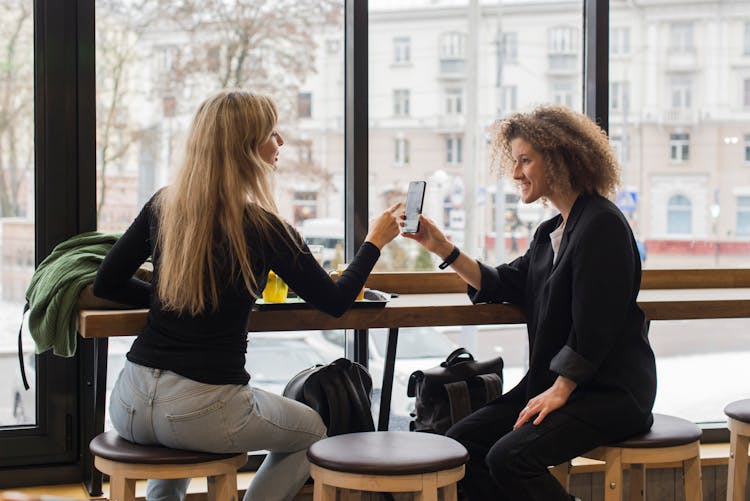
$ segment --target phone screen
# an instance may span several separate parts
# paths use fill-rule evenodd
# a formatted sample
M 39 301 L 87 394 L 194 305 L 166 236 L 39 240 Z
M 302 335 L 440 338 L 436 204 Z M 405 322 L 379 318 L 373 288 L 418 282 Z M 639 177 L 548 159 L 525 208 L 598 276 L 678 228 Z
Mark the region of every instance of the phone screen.
M 419 227 L 419 216 L 422 212 L 422 208 L 426 185 L 426 181 L 412 181 L 409 185 L 406 200 L 405 216 L 406 215 L 405 223 L 402 230 L 405 233 L 414 233 L 418 231 Z

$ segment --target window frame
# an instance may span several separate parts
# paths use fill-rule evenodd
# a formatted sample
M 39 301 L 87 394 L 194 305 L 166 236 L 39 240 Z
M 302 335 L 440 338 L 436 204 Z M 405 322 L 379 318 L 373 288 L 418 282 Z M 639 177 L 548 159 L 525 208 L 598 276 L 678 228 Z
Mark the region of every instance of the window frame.
M 35 0 L 33 4 L 34 14 L 34 41 L 35 157 L 34 216 L 35 263 L 39 264 L 57 244 L 76 234 L 96 229 L 95 192 L 94 64 L 92 51 L 86 50 L 94 44 L 94 3 L 89 1 L 57 2 L 53 0 Z M 0 488 L 38 485 L 40 477 L 48 484 L 80 481 L 82 470 L 79 458 L 87 444 L 81 443 L 81 422 L 95 416 L 84 416 L 82 402 L 94 389 L 86 387 L 87 376 L 82 364 L 87 344 L 79 340 L 81 346 L 76 356 L 69 358 L 55 357 L 49 352 L 36 356 L 37 384 L 37 423 L 30 426 L 6 427 L 0 429 Z M 34 348 L 26 346 L 25 350 L 28 354 Z

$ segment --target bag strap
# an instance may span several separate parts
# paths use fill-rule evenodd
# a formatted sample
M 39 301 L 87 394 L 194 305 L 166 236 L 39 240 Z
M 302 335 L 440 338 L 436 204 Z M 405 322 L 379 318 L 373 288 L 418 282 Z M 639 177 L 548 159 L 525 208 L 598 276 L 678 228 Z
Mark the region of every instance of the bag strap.
M 493 400 L 500 396 L 502 393 L 502 380 L 498 374 L 492 373 L 486 374 L 480 374 L 475 377 L 479 378 L 483 383 L 485 388 L 486 396 L 486 402 Z
M 444 385 L 448 394 L 450 411 L 452 424 L 454 424 L 471 413 L 471 406 L 469 390 L 466 381 L 456 381 L 458 382 L 449 383 Z
M 473 355 L 469 351 L 462 347 L 455 349 L 451 354 L 449 354 L 445 361 L 440 364 L 443 367 L 449 367 L 454 365 L 460 362 L 467 361 L 473 361 L 474 359 Z

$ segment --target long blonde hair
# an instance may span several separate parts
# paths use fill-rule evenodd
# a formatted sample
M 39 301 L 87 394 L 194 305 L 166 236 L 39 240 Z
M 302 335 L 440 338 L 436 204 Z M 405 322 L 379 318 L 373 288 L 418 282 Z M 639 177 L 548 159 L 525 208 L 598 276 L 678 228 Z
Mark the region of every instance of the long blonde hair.
M 164 309 L 196 315 L 204 312 L 209 305 L 215 310 L 218 305 L 220 290 L 217 280 L 217 259 L 230 264 L 231 276 L 236 276 L 237 267 L 248 290 L 255 297 L 260 277 L 254 275 L 246 239 L 245 224 L 250 223 L 264 236 L 268 237 L 278 227 L 273 220 L 278 211 L 272 196 L 272 173 L 275 167 L 261 158 L 259 148 L 271 137 L 277 122 L 277 109 L 269 97 L 240 90 L 225 90 L 209 98 L 201 104 L 194 118 L 187 141 L 185 159 L 174 183 L 163 191 L 158 199 L 159 221 L 158 244 L 161 255 L 158 276 L 157 296 Z

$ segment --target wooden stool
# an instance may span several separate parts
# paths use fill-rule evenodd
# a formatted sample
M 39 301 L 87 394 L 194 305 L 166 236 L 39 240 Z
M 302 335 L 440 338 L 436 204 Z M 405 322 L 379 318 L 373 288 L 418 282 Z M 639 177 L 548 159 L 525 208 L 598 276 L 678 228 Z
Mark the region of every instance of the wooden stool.
M 630 501 L 645 499 L 645 469 L 648 465 L 679 462 L 683 465 L 685 501 L 702 501 L 702 494 L 699 439 L 702 433 L 700 428 L 692 422 L 673 416 L 654 414 L 654 424 L 649 432 L 629 438 L 621 442 L 598 448 L 581 456 L 605 461 L 605 501 L 621 501 L 623 494 L 623 465 L 630 464 Z
M 336 501 L 336 488 L 374 492 L 415 492 L 416 501 L 437 501 L 438 489 L 443 489 L 445 501 L 457 501 L 456 482 L 464 477 L 464 464 L 470 459 L 466 450 L 460 443 L 441 435 L 415 432 L 396 432 L 384 431 L 345 434 L 324 439 L 312 445 L 308 451 L 308 457 L 311 462 L 311 475 L 314 480 L 314 501 Z M 358 492 L 351 496 L 357 500 L 360 496 Z
M 750 438 L 750 398 L 731 403 L 725 407 L 724 412 L 727 416 L 728 427 L 730 431 L 730 451 L 727 486 L 727 501 L 745 501 L 748 466 L 748 449 Z
M 237 484 L 236 473 L 238 468 L 244 465 L 247 459 L 246 453 L 216 454 L 173 449 L 160 446 L 147 446 L 135 444 L 122 438 L 114 430 L 96 436 L 90 443 L 90 450 L 95 456 L 95 466 L 100 472 L 110 475 L 110 501 L 135 501 L 135 484 L 137 479 L 172 479 L 208 476 L 208 501 L 237 501 Z

